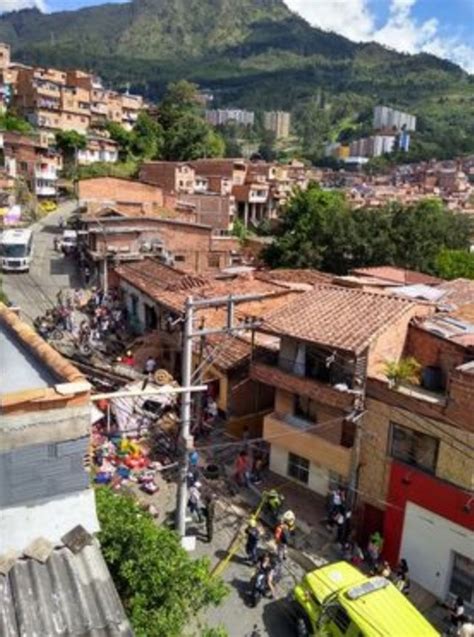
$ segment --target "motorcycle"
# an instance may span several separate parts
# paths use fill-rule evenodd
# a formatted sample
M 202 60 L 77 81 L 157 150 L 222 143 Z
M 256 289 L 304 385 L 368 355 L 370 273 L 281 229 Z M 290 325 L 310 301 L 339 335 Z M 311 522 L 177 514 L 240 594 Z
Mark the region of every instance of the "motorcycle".
M 64 332 L 56 326 L 46 322 L 40 319 L 34 320 L 34 326 L 36 330 L 41 337 L 46 340 L 62 340 L 64 336 Z

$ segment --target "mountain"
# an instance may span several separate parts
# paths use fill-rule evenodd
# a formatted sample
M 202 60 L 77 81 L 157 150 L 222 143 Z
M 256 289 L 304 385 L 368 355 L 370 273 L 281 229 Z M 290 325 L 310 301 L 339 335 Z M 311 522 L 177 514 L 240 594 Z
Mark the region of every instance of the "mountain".
M 159 97 L 168 81 L 184 77 L 214 91 L 217 103 L 228 103 L 257 108 L 288 108 L 294 111 L 306 103 L 324 100 L 323 111 L 329 111 L 329 134 L 336 135 L 347 123 L 356 130 L 367 125 L 371 106 L 379 100 L 415 111 L 426 130 L 442 125 L 444 137 L 456 136 L 460 125 L 464 132 L 461 138 L 474 140 L 474 131 L 468 117 L 474 108 L 474 78 L 452 63 L 427 54 L 405 55 L 373 43 L 357 44 L 341 36 L 312 27 L 289 9 L 281 0 L 134 0 L 126 4 L 109 4 L 73 11 L 44 14 L 33 8 L 0 16 L 0 40 L 11 44 L 14 59 L 25 62 L 64 67 L 77 67 L 98 72 L 108 83 L 120 87 L 130 84 L 132 89 L 153 97 Z

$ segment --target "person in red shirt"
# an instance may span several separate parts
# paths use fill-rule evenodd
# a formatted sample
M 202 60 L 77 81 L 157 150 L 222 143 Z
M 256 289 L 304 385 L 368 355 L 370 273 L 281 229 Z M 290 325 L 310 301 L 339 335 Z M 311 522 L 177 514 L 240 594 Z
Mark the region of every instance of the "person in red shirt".
M 132 352 L 131 351 L 127 351 L 125 356 L 123 357 L 122 362 L 124 364 L 132 367 L 135 366 L 135 359 Z
M 236 481 L 239 486 L 249 486 L 249 480 L 250 476 L 248 456 L 247 452 L 244 450 L 239 453 L 239 454 L 235 462 L 235 477 Z

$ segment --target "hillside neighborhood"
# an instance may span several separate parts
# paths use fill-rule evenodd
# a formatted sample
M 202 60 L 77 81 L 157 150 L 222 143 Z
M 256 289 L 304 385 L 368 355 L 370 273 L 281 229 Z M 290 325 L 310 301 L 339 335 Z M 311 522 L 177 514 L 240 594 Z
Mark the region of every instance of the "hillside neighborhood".
M 420 132 L 418 115 L 383 101 L 368 108 L 370 121 L 346 136 L 323 135 L 317 162 L 304 155 L 295 111 L 265 101 L 262 106 L 221 104 L 210 89 L 183 81 L 170 84 L 159 102 L 141 91 L 115 90 L 97 74 L 67 65 L 56 68 L 15 61 L 10 43 L 0 43 L 0 637 L 261 637 L 265 636 L 470 637 L 474 632 L 474 153 L 405 161 Z

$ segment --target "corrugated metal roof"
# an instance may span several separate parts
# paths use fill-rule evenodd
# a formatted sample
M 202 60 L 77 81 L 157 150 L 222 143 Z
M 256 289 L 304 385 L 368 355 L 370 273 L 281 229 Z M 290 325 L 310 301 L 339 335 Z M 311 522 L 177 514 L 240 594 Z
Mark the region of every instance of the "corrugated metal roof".
M 23 557 L 16 560 L 6 574 L 0 574 L 0 636 L 5 637 L 133 637 L 133 633 L 96 539 L 91 539 L 91 543 L 82 547 L 76 552 L 65 546 L 54 549 L 44 563 L 32 558 Z

